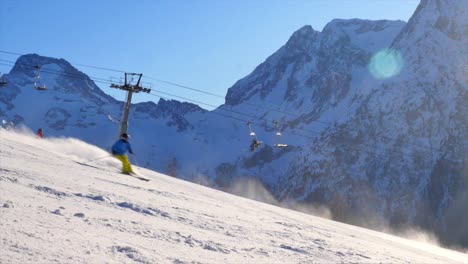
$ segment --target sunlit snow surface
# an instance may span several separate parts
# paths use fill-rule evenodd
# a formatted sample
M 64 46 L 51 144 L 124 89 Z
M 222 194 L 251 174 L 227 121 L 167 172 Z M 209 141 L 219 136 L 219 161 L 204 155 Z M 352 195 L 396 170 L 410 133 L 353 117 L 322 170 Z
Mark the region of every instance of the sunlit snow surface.
M 37 139 L 30 133 L 19 134 L 0 130 L 0 263 L 350 263 L 468 263 L 468 256 L 458 252 L 316 217 L 234 196 L 147 170 L 138 168 L 139 172 L 152 180 L 145 182 L 118 173 L 119 163 L 111 158 L 105 158 L 90 164 L 99 168 L 83 166 L 74 162 L 95 159 L 108 155 L 105 151 L 74 139 Z

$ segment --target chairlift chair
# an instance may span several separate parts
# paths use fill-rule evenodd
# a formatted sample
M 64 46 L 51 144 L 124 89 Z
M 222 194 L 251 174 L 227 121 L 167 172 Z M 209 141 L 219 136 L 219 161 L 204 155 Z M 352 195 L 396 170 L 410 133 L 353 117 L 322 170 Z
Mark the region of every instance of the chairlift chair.
M 40 85 L 40 66 L 36 66 L 38 65 L 34 66 L 35 70 L 34 83 L 34 88 L 37 90 L 47 90 L 47 88 L 45 84 Z
M 35 86 L 35 89 L 38 90 L 47 90 L 47 88 L 44 84 L 43 86 Z
M 249 135 L 255 137 L 256 139 L 256 134 L 252 131 L 251 126 L 251 122 L 249 121 L 248 120 L 247 125 L 248 127 L 250 132 Z
M 274 121 L 276 133 L 275 134 L 275 142 L 274 146 L 280 148 L 286 147 L 289 145 L 282 143 L 281 142 L 281 138 L 282 134 L 279 129 L 279 123 L 278 121 Z
M 250 149 L 253 153 L 263 142 L 258 140 L 256 135 L 255 132 L 252 131 L 251 126 L 251 122 L 249 121 L 248 120 L 247 125 L 248 127 L 250 132 L 249 134 L 252 138 L 253 136 L 252 143 L 250 145 Z

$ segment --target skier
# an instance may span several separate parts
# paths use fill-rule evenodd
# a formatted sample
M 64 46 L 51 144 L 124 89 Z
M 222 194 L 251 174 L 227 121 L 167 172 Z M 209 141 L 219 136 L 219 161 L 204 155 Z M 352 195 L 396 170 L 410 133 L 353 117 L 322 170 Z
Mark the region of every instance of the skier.
M 123 133 L 118 141 L 113 144 L 112 149 L 112 153 L 115 157 L 121 161 L 123 166 L 122 171 L 122 173 L 127 174 L 135 174 L 132 169 L 131 165 L 126 154 L 126 152 L 133 154 L 130 144 L 128 141 L 129 137 L 127 133 Z
M 252 141 L 252 143 L 250 145 L 250 149 L 253 153 L 255 151 L 257 147 L 260 147 L 258 146 L 262 143 L 261 142 L 254 138 Z
M 36 133 L 36 136 L 39 138 L 43 138 L 43 132 L 41 128 L 39 128 Z

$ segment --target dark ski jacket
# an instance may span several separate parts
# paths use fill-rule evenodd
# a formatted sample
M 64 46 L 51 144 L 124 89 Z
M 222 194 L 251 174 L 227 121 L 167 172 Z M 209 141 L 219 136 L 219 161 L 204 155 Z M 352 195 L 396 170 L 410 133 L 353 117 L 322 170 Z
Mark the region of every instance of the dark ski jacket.
M 36 133 L 37 137 L 42 138 L 43 138 L 43 133 L 41 129 L 39 129 Z

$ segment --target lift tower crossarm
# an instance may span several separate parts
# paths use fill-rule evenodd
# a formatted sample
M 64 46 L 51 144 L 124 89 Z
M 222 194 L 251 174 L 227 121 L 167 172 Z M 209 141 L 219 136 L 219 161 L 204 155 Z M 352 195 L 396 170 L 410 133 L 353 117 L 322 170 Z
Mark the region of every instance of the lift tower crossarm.
M 125 73 L 125 82 L 123 85 L 111 84 L 110 87 L 127 91 L 127 98 L 126 102 L 124 106 L 123 113 L 121 120 L 118 137 L 120 137 L 123 133 L 127 133 L 128 129 L 128 118 L 131 104 L 132 94 L 135 93 L 143 92 L 150 93 L 151 89 L 141 87 L 140 85 L 141 79 L 143 74 L 131 73 Z M 126 76 L 138 76 L 138 80 L 136 84 L 134 85 L 133 85 L 128 82 L 128 77 Z

